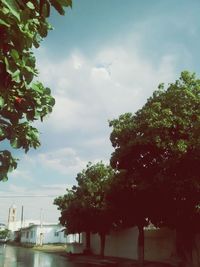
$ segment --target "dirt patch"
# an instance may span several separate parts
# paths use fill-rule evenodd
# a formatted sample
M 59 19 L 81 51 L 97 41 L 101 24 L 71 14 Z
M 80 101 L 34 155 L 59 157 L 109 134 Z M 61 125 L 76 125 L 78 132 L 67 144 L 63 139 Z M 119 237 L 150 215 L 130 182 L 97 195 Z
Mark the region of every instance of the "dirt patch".
M 62 252 L 66 253 L 66 246 L 64 245 L 45 245 L 41 246 L 34 246 L 33 249 L 35 250 L 51 253 L 64 253 Z

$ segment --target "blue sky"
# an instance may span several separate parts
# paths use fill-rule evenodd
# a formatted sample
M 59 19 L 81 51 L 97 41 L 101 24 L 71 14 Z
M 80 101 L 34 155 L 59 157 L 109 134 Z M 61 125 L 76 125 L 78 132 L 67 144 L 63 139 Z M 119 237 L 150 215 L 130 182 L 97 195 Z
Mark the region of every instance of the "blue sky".
M 75 183 L 76 174 L 84 168 L 88 161 L 95 162 L 102 160 L 108 163 L 112 149 L 109 139 L 111 130 L 108 125 L 108 120 L 115 118 L 126 112 L 134 112 L 140 108 L 161 82 L 169 83 L 175 81 L 183 70 L 194 72 L 199 76 L 200 55 L 199 51 L 200 43 L 200 21 L 199 17 L 200 7 L 200 1 L 173 0 L 163 1 L 157 0 L 147 1 L 127 0 L 123 2 L 118 0 L 74 0 L 73 9 L 68 9 L 64 17 L 59 16 L 53 11 L 50 20 L 54 28 L 35 53 L 40 74 L 39 78 L 44 84 L 52 89 L 52 93 L 56 100 L 56 104 L 53 113 L 42 123 L 36 123 L 41 133 L 41 146 L 37 151 L 31 150 L 26 156 L 20 151 L 15 151 L 15 155 L 20 158 L 18 169 L 9 175 L 9 180 L 5 183 L 1 183 L 0 196 L 14 196 L 10 198 L 2 198 L 0 202 L 0 221 L 6 221 L 9 206 L 14 203 L 18 206 L 18 218 L 20 218 L 21 205 L 24 205 L 25 218 L 38 219 L 42 208 L 45 221 L 57 221 L 59 214 L 52 204 L 53 198 L 15 198 L 16 195 L 59 195 L 65 193 L 65 188 L 69 187 Z

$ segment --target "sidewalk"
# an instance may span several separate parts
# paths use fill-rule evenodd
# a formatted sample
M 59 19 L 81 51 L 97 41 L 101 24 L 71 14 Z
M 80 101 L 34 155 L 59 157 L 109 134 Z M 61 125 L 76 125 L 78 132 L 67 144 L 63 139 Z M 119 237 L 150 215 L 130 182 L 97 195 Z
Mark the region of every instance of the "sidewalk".
M 126 259 L 127 258 L 109 257 L 107 256 L 103 257 L 103 258 L 97 255 L 80 255 L 71 254 L 71 255 L 61 252 L 62 253 L 57 253 L 61 256 L 67 257 L 69 261 L 71 261 L 77 263 L 88 264 L 92 266 L 103 266 L 112 267 L 110 266 L 119 267 L 138 267 L 138 264 L 136 260 Z M 155 262 L 151 262 L 145 261 L 144 267 L 173 267 L 172 265 L 165 263 Z
M 63 246 L 43 245 L 42 247 L 38 246 L 33 248 L 34 250 L 38 250 L 43 252 L 55 254 L 62 256 L 68 259 L 68 261 L 74 262 L 80 264 L 91 266 L 101 266 L 112 267 L 110 266 L 117 267 L 138 267 L 138 264 L 136 260 L 127 259 L 127 258 L 110 257 L 106 256 L 102 258 L 98 255 L 92 255 L 76 254 L 72 254 L 66 253 L 66 248 Z M 176 265 L 171 265 L 167 263 L 145 261 L 144 267 L 173 267 Z

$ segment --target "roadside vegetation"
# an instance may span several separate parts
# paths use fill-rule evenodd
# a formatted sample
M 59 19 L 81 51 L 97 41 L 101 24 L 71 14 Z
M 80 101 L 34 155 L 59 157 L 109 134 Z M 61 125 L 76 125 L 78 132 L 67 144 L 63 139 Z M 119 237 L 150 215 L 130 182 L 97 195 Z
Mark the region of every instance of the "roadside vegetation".
M 9 232 L 11 232 L 7 229 L 3 229 L 5 230 L 1 230 L 0 233 L 0 241 L 6 241 L 9 236 Z
M 114 228 L 124 228 L 137 226 L 139 231 L 138 246 L 138 260 L 142 267 L 144 262 L 144 227 L 151 223 L 158 227 L 166 226 L 177 231 L 177 250 L 184 266 L 193 266 L 193 250 L 198 249 L 195 241 L 195 237 L 199 231 L 200 219 L 200 140 L 200 80 L 196 78 L 194 74 L 184 71 L 179 79 L 165 88 L 162 83 L 142 108 L 134 114 L 130 113 L 122 114 L 116 119 L 109 122 L 112 129 L 110 139 L 114 149 L 110 161 L 110 166 L 105 165 L 101 162 L 96 164 L 89 163 L 83 171 L 76 176 L 77 184 L 63 196 L 58 197 L 54 201 L 61 213 L 60 221 L 66 228 L 67 233 L 93 232 L 101 235 L 101 255 L 104 255 L 105 235 Z M 90 243 L 88 239 L 87 244 L 88 250 Z

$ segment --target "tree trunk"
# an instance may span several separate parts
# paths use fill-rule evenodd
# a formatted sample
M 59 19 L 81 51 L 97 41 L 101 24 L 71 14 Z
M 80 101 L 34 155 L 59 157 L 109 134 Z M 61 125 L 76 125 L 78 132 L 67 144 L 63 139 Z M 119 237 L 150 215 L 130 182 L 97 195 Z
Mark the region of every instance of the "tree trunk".
M 81 243 L 81 235 L 82 234 L 78 233 L 78 242 Z
M 194 265 L 193 256 L 193 249 L 195 248 L 194 239 L 195 237 L 191 234 L 193 233 L 188 233 L 189 231 L 189 229 L 185 230 L 187 231 L 176 231 L 176 238 L 177 238 L 176 242 L 178 255 L 181 261 L 181 266 L 184 267 L 192 267 L 196 265 Z
M 90 232 L 88 232 L 90 231 L 86 232 L 86 250 L 89 251 L 90 251 L 91 247 L 90 240 Z
M 103 232 L 103 235 L 102 233 L 98 235 L 100 235 L 101 246 L 100 251 L 100 256 L 103 257 L 104 257 L 105 246 L 105 242 L 106 236 Z
M 138 225 L 139 234 L 138 237 L 138 262 L 140 267 L 143 267 L 144 265 L 144 230 L 143 225 Z

